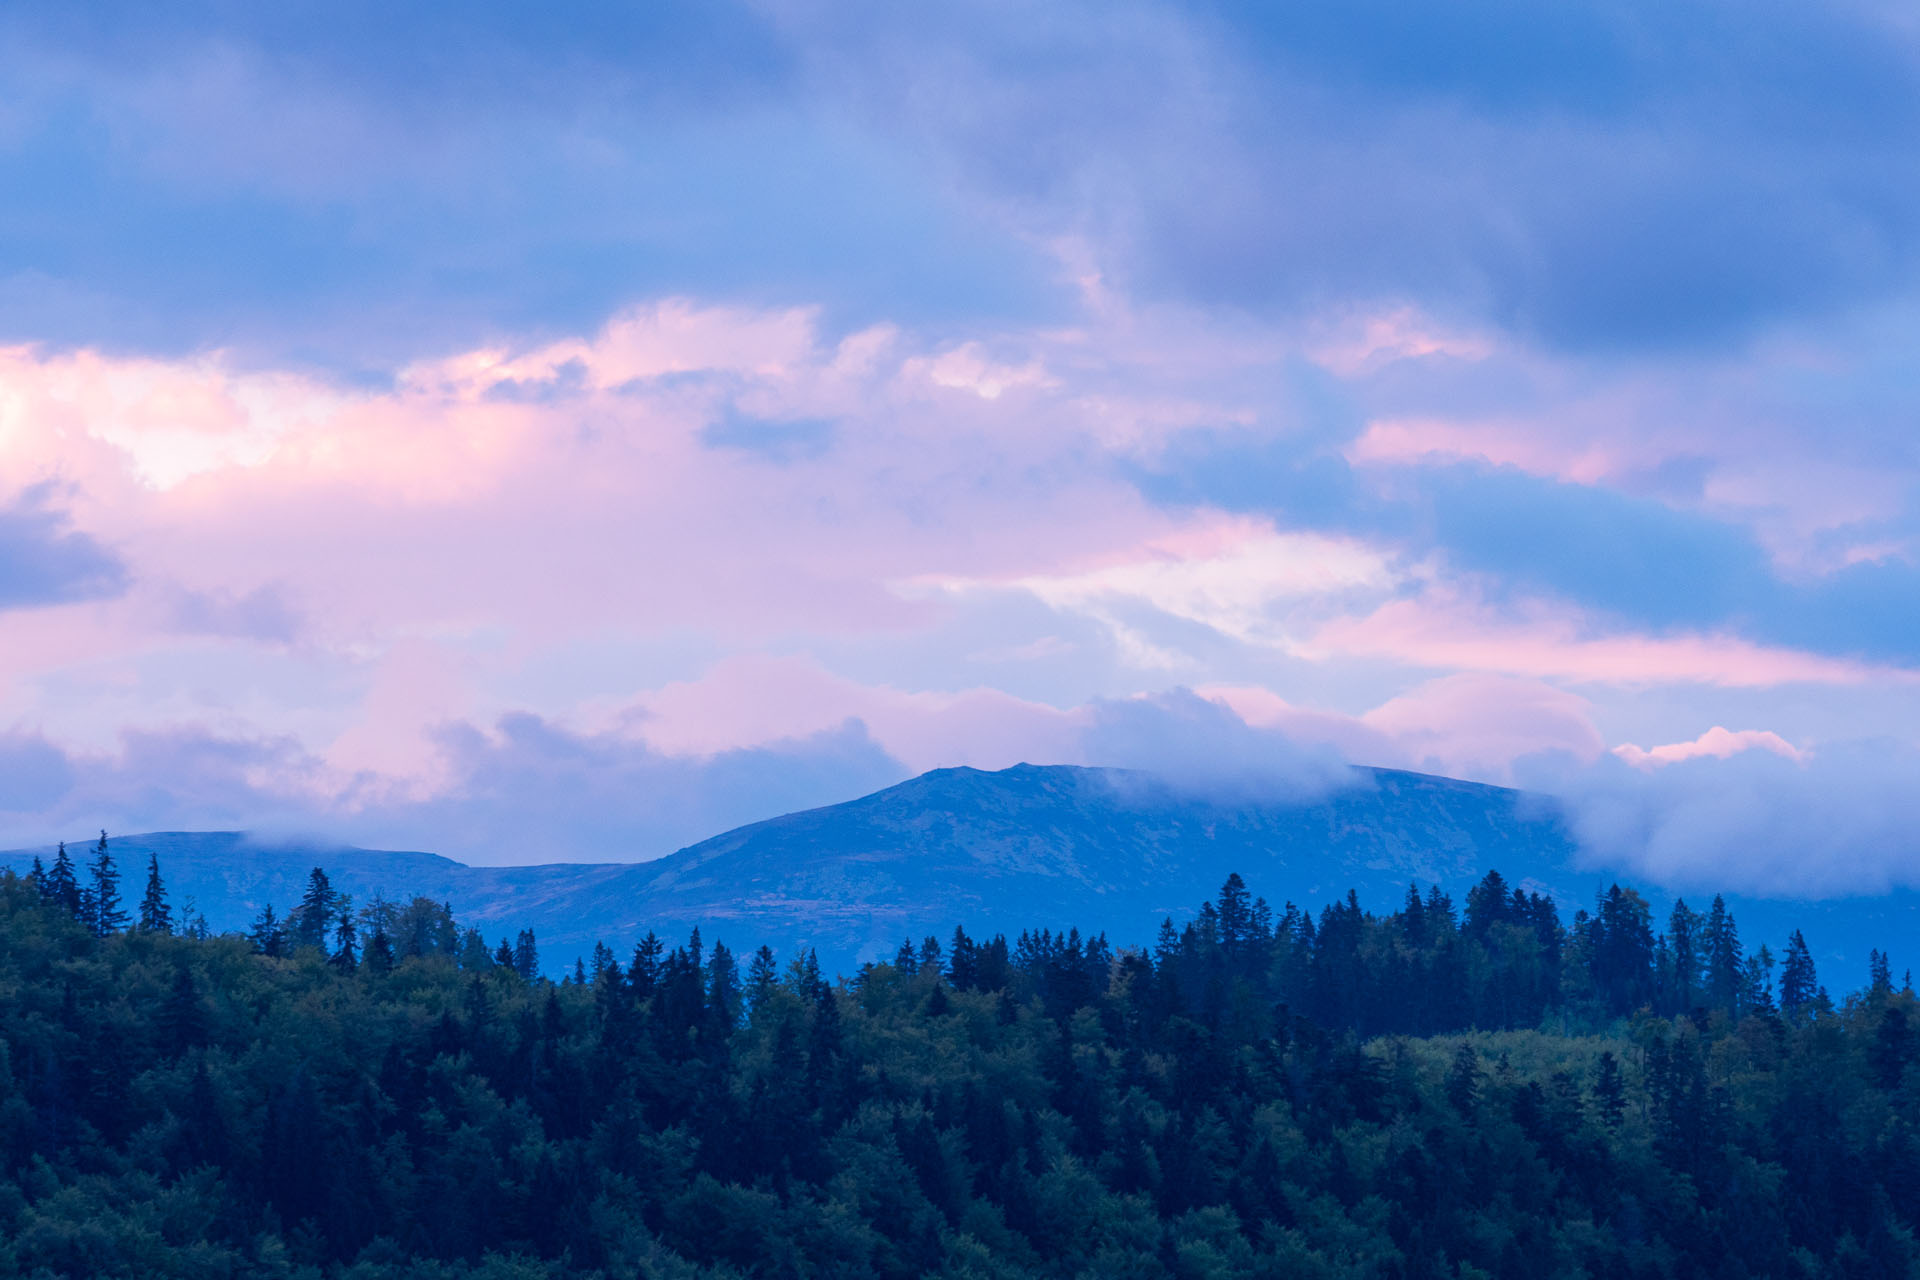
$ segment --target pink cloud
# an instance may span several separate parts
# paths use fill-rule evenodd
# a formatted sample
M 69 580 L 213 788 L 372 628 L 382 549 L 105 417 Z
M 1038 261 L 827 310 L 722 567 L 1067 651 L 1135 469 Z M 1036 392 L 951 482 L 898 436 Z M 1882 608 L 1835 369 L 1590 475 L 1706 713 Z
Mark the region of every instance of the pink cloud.
M 1767 730 L 1730 731 L 1720 726 L 1714 726 L 1692 741 L 1658 745 L 1646 750 L 1629 742 L 1612 748 L 1614 755 L 1637 767 L 1649 768 L 1700 757 L 1724 759 L 1743 751 L 1765 750 L 1794 761 L 1804 760 L 1804 753 L 1778 734 Z
M 1538 680 L 1467 672 L 1424 682 L 1357 716 L 1299 707 L 1261 687 L 1204 686 L 1196 692 L 1225 704 L 1250 725 L 1279 730 L 1299 742 L 1325 744 L 1355 763 L 1409 768 L 1490 782 L 1511 783 L 1513 762 L 1539 752 L 1559 752 L 1584 763 L 1598 758 L 1606 748 L 1587 700 Z
M 1907 685 L 1912 675 L 1714 634 L 1621 634 L 1544 602 L 1501 612 L 1390 548 L 1238 515 L 1156 508 L 1114 463 L 1148 457 L 1183 428 L 1227 424 L 1282 434 L 1304 425 L 1274 405 L 1281 366 L 1312 344 L 1296 334 L 1109 299 L 1072 329 L 929 340 L 885 325 L 831 339 L 812 309 L 716 307 L 675 299 L 630 309 L 592 335 L 423 360 L 377 391 L 232 366 L 217 353 L 173 361 L 0 349 L 0 488 L 55 481 L 76 525 L 126 559 L 132 584 L 124 598 L 10 614 L 0 658 L 0 722 L 99 750 L 123 731 L 207 724 L 225 735 L 297 739 L 314 776 L 431 789 L 446 777 L 435 736 L 446 723 L 488 724 L 521 709 L 690 757 L 837 730 L 852 717 L 908 766 L 1078 759 L 1093 700 L 1194 680 L 1253 724 L 1363 760 L 1505 777 L 1511 758 L 1550 747 L 1585 759 L 1601 748 L 1580 699 L 1544 682 L 1762 689 L 1784 684 Z M 1544 399 L 1584 406 L 1572 426 L 1536 431 L 1532 418 L 1379 412 L 1351 457 L 1399 466 L 1451 450 L 1587 482 L 1667 455 L 1635 431 L 1596 429 L 1607 395 L 1556 384 Z M 1399 316 L 1325 356 L 1367 394 L 1385 371 L 1521 358 Z M 1113 666 L 1034 690 L 952 687 L 965 654 L 1043 661 L 1103 626 L 1120 653 Z M 1030 631 L 974 634 L 889 665 L 884 679 L 808 656 L 823 640 L 899 638 L 905 649 L 1019 594 Z M 731 413 L 763 421 L 820 423 L 822 448 L 790 460 L 706 444 L 705 429 Z M 1342 680 L 1353 715 L 1294 705 L 1258 685 L 1272 662 L 1290 663 L 1289 689 L 1309 701 Z M 247 600 L 273 603 L 275 627 L 182 626 L 183 616 L 225 617 Z M 1764 502 L 1778 476 L 1727 489 L 1727 502 Z M 577 652 L 633 656 L 554 675 Z
M 1345 450 L 1346 459 L 1359 466 L 1476 460 L 1495 465 L 1513 466 L 1528 473 L 1583 484 L 1596 484 L 1620 473 L 1625 462 L 1616 442 L 1603 438 L 1559 439 L 1532 421 L 1453 421 L 1434 419 L 1400 418 L 1373 421 Z
M 1085 715 L 1022 700 L 995 689 L 979 688 L 950 693 L 917 691 L 862 684 L 830 673 L 808 658 L 749 655 L 722 660 L 696 680 L 675 682 L 640 697 L 622 716 L 654 749 L 671 754 L 708 754 L 731 747 L 802 737 L 835 729 L 851 718 L 861 722 L 876 743 L 915 771 L 955 764 L 998 769 L 1023 761 L 1071 761 L 1078 758 L 1078 742 Z
M 1562 752 L 1583 763 L 1597 759 L 1606 748 L 1587 700 L 1538 680 L 1476 673 L 1463 673 L 1430 681 L 1365 713 L 1362 722 L 1392 739 L 1425 771 L 1492 781 L 1512 782 L 1511 763 L 1522 757 L 1544 751 Z
M 1300 646 L 1306 655 L 1326 659 L 1342 655 L 1388 658 L 1414 665 L 1627 685 L 1690 683 L 1727 687 L 1765 687 L 1789 684 L 1858 684 L 1876 681 L 1916 682 L 1916 673 L 1753 643 L 1736 636 L 1710 633 L 1649 634 L 1599 631 L 1578 612 L 1537 600 L 1511 612 L 1497 613 L 1460 594 L 1437 588 L 1417 598 L 1391 601 L 1363 617 L 1341 618 L 1323 626 Z

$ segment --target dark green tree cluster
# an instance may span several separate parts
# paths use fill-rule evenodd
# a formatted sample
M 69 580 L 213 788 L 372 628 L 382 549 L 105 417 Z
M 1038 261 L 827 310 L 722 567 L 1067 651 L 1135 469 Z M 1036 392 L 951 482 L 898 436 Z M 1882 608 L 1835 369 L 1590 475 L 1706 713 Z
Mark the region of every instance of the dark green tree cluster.
M 1790 943 L 1777 992 L 1720 904 L 1701 917 L 1679 905 L 1657 935 L 1643 900 L 1615 889 L 1564 926 L 1549 901 L 1488 876 L 1457 909 L 1442 892 L 1411 893 L 1399 912 L 1375 916 L 1350 897 L 1316 914 L 1260 903 L 1238 879 L 1149 952 L 1072 931 L 904 944 L 890 961 L 832 981 L 813 959 L 646 938 L 625 960 L 603 947 L 559 984 L 543 979 L 530 933 L 494 949 L 434 902 L 345 904 L 321 872 L 285 922 L 266 915 L 249 938 L 190 939 L 153 927 L 99 934 L 55 891 L 0 875 L 0 1274 L 47 1276 L 490 1277 L 1573 1277 L 1909 1276 L 1920 1267 L 1920 1011 L 1877 952 L 1863 990 L 1836 1003 L 1819 987 L 1803 940 Z

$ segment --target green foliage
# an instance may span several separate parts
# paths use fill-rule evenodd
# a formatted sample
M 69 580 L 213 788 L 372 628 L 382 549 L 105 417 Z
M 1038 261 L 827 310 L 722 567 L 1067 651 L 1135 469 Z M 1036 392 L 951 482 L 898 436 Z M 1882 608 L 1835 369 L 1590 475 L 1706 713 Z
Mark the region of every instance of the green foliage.
M 728 947 L 643 941 L 625 969 L 604 947 L 562 985 L 541 978 L 530 932 L 495 950 L 431 900 L 351 908 L 318 872 L 288 931 L 268 914 L 250 937 L 192 938 L 149 927 L 102 936 L 72 913 L 49 872 L 31 881 L 0 875 L 0 1274 L 38 1277 L 261 1276 L 306 1280 L 572 1280 L 577 1277 L 1315 1277 L 1913 1275 L 1920 1266 L 1920 1011 L 1877 956 L 1865 991 L 1834 1006 L 1818 988 L 1802 945 L 1788 949 L 1795 998 L 1781 1015 L 1725 912 L 1676 909 L 1657 938 L 1642 900 L 1614 889 L 1564 927 L 1550 904 L 1490 875 L 1460 914 L 1435 890 L 1377 917 L 1350 898 L 1319 913 L 1267 908 L 1238 878 L 1149 955 L 1066 932 L 912 945 L 836 984 L 811 959 L 754 950 L 742 973 Z

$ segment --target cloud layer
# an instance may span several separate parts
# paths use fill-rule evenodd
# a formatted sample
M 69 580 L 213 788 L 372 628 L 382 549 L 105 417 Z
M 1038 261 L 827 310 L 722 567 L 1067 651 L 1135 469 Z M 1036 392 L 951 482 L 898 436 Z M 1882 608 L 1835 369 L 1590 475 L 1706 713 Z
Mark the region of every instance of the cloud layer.
M 1149 763 L 1202 785 L 1322 787 L 1350 760 L 1553 785 L 1568 794 L 1596 856 L 1783 886 L 1905 883 L 1907 859 L 1889 792 L 1920 748 L 1920 452 L 1914 419 L 1920 31 L 1896 7 L 1470 3 L 1427 18 L 1380 6 L 994 5 L 947 14 L 773 0 L 608 10 L 556 25 L 494 7 L 300 12 L 126 7 L 104 23 L 29 4 L 0 17 L 0 642 L 1 808 L 21 840 L 71 826 L 277 824 L 484 856 L 642 856 L 782 806 L 829 801 L 936 764 Z M 1794 814 L 1833 816 L 1804 835 L 1820 869 L 1794 879 Z

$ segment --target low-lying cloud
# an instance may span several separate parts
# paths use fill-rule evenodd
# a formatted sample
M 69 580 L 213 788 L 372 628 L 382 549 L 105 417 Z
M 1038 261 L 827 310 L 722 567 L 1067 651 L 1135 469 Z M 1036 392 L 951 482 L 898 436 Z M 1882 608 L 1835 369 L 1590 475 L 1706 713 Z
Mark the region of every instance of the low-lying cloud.
M 1560 796 L 1569 823 L 1589 864 L 1681 890 L 1729 890 L 1770 897 L 1835 897 L 1920 887 L 1920 752 L 1895 741 L 1827 744 L 1796 759 L 1764 746 L 1727 754 L 1677 755 L 1661 767 L 1639 767 L 1611 756 L 1573 769 L 1537 764 L 1530 781 Z
M 524 712 L 506 717 L 490 733 L 464 723 L 445 726 L 439 736 L 446 767 L 445 783 L 428 795 L 413 794 L 370 774 L 342 780 L 292 739 L 237 739 L 195 729 L 126 734 L 114 755 L 71 754 L 37 736 L 0 737 L 0 841 L 15 847 L 83 836 L 102 827 L 115 831 L 239 829 L 270 837 L 313 837 L 380 847 L 418 848 L 478 864 L 647 860 L 739 825 L 791 811 L 850 799 L 900 780 L 906 773 L 855 721 L 822 733 L 702 756 L 664 754 L 617 734 L 579 734 Z
M 1203 698 L 1184 688 L 1149 697 L 1108 700 L 1095 705 L 1081 744 L 1089 763 L 1140 771 L 1181 792 L 1229 803 L 1266 800 L 1309 801 L 1360 782 L 1360 775 L 1330 747 L 1299 741 L 1278 730 L 1251 726 L 1223 703 Z

